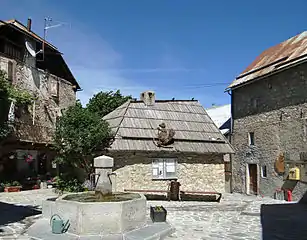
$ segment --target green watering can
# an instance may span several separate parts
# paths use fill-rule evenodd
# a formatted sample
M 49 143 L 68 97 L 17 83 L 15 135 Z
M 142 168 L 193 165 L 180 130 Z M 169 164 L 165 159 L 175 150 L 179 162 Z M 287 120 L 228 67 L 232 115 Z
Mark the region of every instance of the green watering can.
M 60 234 L 65 233 L 68 229 L 70 225 L 68 220 L 64 223 L 63 219 L 57 214 L 54 214 L 50 219 L 50 223 L 53 235 L 54 234 Z

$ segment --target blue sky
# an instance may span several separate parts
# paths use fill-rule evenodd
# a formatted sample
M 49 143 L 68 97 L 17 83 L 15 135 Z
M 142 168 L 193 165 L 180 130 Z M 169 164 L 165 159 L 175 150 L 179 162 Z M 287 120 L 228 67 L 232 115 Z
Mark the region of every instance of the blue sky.
M 130 0 L 98 0 L 94 1 L 58 0 L 1 0 L 0 17 L 4 20 L 15 18 L 26 24 L 28 16 L 32 18 L 32 29 L 42 36 L 44 17 L 49 16 L 55 21 L 70 23 L 58 28 L 50 29 L 46 39 L 58 47 L 84 91 L 77 93 L 83 104 L 96 92 L 120 89 L 125 94 L 131 94 L 135 97 L 139 97 L 140 92 L 148 89 L 155 90 L 158 99 L 189 99 L 193 97 L 199 100 L 206 108 L 213 104 L 222 105 L 230 102 L 230 97 L 223 91 L 231 81 L 265 49 L 306 30 L 307 22 L 307 0 L 294 0 L 290 2 L 285 0 L 258 1 L 228 0 L 213 1 L 197 0 Z

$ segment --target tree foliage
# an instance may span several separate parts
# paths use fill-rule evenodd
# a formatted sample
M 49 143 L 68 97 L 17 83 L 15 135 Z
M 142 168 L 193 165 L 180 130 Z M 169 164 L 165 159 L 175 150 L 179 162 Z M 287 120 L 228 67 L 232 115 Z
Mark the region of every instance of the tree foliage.
M 120 106 L 128 100 L 132 98 L 131 96 L 124 96 L 120 93 L 120 89 L 115 92 L 111 91 L 107 92 L 100 92 L 96 94 L 90 99 L 88 104 L 87 105 L 88 110 L 92 112 L 94 112 L 98 114 L 102 117 L 106 115 L 114 110 L 118 107 Z
M 88 177 L 92 170 L 93 158 L 103 153 L 105 149 L 109 147 L 112 142 L 114 136 L 107 122 L 102 119 L 102 117 L 111 112 L 131 98 L 131 96 L 123 96 L 119 90 L 115 92 L 112 91 L 108 92 L 100 92 L 92 97 L 86 107 L 83 107 L 79 101 L 73 106 L 67 109 L 57 122 L 54 138 L 54 149 L 57 151 L 58 155 L 57 161 L 66 165 L 84 169 Z
M 83 108 L 80 102 L 77 102 L 74 106 L 69 107 L 57 123 L 54 139 L 54 148 L 59 154 L 58 161 L 66 163 L 76 167 L 83 168 L 87 174 L 91 173 L 91 165 L 94 157 L 102 153 L 109 146 L 113 136 L 107 122 L 103 120 L 97 113 L 90 111 L 86 108 Z

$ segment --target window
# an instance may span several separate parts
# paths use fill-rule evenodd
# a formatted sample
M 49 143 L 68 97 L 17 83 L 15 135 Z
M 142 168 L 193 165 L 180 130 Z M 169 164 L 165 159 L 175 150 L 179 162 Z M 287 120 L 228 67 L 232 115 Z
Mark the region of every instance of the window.
M 7 71 L 8 79 L 9 81 L 13 81 L 13 62 L 9 61 L 8 62 L 8 73 Z
M 258 99 L 256 98 L 251 98 L 251 105 L 253 109 L 257 108 L 258 106 Z
M 250 132 L 249 135 L 249 145 L 254 145 L 255 141 L 254 143 L 254 132 Z
M 52 97 L 58 98 L 59 96 L 59 81 L 55 79 L 50 79 L 50 92 Z
M 265 165 L 261 167 L 261 176 L 262 178 L 266 178 L 267 176 L 267 168 Z
M 177 162 L 176 159 L 154 159 L 152 163 L 152 175 L 153 179 L 175 179 L 176 177 L 176 166 Z

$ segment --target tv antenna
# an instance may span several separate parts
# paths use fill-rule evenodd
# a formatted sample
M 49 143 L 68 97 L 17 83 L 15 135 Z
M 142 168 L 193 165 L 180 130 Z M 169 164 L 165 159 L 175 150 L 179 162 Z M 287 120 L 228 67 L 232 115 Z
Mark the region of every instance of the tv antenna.
M 43 57 L 42 61 L 44 61 L 45 51 L 45 46 L 47 34 L 47 30 L 51 28 L 54 28 L 59 27 L 63 25 L 68 24 L 69 23 L 54 21 L 53 20 L 51 17 L 45 17 L 44 20 L 44 34 L 43 38 L 42 51 Z M 52 26 L 52 23 L 56 23 L 54 24 Z

